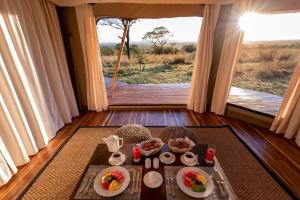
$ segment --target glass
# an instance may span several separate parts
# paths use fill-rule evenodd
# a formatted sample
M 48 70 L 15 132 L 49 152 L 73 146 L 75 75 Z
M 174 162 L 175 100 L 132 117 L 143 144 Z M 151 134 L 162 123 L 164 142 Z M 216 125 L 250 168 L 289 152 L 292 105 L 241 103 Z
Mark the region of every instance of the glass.
M 209 144 L 207 150 L 205 160 L 207 163 L 212 163 L 214 162 L 214 158 L 216 151 L 216 145 L 212 144 Z
M 141 158 L 141 154 L 140 147 L 139 145 L 135 144 L 133 148 L 133 161 L 136 162 L 140 162 Z

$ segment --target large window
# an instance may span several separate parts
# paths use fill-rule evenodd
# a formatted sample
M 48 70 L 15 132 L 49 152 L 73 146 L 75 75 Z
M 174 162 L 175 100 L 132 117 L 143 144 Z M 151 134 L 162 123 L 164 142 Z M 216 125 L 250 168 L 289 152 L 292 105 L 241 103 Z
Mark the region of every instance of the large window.
M 143 102 L 146 104 L 158 103 L 165 104 L 186 104 L 189 86 L 192 76 L 192 66 L 195 56 L 202 18 L 200 17 L 179 17 L 175 18 L 153 19 L 143 19 L 133 20 L 129 22 L 129 32 L 126 36 L 126 40 L 117 79 L 117 86 L 113 96 L 109 98 L 109 103 L 117 101 L 118 96 L 120 100 L 125 99 L 133 104 Z M 125 24 L 124 20 L 114 18 L 98 19 L 97 26 L 100 41 L 101 55 L 103 70 L 107 85 L 108 91 L 113 78 L 118 54 L 119 54 L 120 44 Z M 135 97 L 132 91 L 139 95 Z M 125 103 L 119 101 L 120 104 Z
M 237 65 L 229 99 L 230 103 L 240 105 L 258 111 L 273 115 L 276 114 L 282 101 L 282 98 L 288 86 L 290 79 L 299 60 L 300 50 L 300 27 L 296 25 L 300 22 L 300 13 L 271 14 L 267 15 L 262 15 L 250 13 L 242 17 L 240 21 L 241 28 L 243 28 L 245 32 L 243 44 Z

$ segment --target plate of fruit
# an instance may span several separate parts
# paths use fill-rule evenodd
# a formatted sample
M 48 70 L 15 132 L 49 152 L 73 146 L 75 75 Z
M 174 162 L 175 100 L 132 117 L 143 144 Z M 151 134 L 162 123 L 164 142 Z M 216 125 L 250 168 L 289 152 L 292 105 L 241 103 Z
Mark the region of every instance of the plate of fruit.
M 130 176 L 129 172 L 125 168 L 118 166 L 114 166 L 104 169 L 99 172 L 94 181 L 94 188 L 97 193 L 101 196 L 108 197 L 112 197 L 117 195 L 121 193 L 128 187 L 130 180 Z
M 199 168 L 195 167 L 184 167 L 179 170 L 176 176 L 176 180 L 179 187 L 183 192 L 192 197 L 197 198 L 204 198 L 210 195 L 213 190 L 214 186 L 213 182 L 210 176 L 205 172 Z

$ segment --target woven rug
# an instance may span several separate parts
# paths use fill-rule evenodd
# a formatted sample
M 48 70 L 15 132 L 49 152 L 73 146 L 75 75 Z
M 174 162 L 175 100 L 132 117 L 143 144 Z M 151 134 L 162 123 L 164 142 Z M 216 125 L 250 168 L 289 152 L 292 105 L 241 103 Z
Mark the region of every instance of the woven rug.
M 228 126 L 220 127 L 189 127 L 197 136 L 199 143 L 213 143 L 217 145 L 217 157 L 230 183 L 239 199 L 246 200 L 268 200 L 281 199 L 279 200 L 291 199 L 290 197 L 249 151 L 239 140 Z M 110 134 L 119 127 L 81 127 L 74 134 L 57 153 L 56 155 L 37 176 L 19 198 L 31 200 L 38 199 L 69 199 L 95 148 L 98 143 L 103 143 L 102 138 Z M 148 127 L 153 137 L 157 137 L 163 127 Z

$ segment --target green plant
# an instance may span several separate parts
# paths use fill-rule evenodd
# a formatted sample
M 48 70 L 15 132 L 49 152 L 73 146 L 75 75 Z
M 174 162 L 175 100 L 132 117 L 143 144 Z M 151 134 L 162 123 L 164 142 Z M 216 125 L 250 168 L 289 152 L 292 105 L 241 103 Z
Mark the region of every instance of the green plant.
M 196 46 L 193 44 L 187 44 L 189 45 L 185 45 L 182 47 L 182 51 L 183 50 L 188 53 L 192 53 L 196 51 Z

